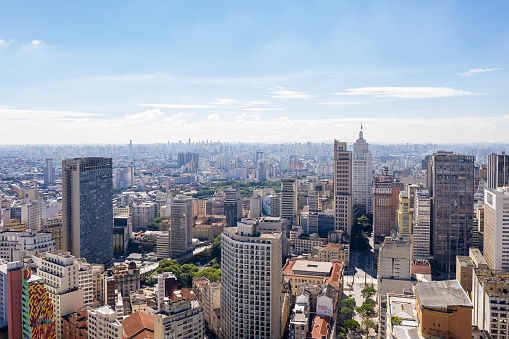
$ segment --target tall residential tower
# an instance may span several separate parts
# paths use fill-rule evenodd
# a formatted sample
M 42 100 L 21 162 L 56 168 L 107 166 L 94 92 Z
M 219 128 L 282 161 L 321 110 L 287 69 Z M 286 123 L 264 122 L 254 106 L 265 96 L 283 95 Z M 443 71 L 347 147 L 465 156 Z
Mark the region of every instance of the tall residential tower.
M 335 229 L 344 231 L 349 237 L 351 234 L 353 211 L 352 186 L 352 152 L 347 150 L 347 143 L 336 140 L 334 142 L 334 195 L 335 217 Z

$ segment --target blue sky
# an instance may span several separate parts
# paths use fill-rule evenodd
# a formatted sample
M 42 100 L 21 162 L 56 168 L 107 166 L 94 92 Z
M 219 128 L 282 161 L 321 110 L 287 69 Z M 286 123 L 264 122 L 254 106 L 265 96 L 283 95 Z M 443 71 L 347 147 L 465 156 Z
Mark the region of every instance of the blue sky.
M 334 137 L 348 142 L 356 139 L 360 123 L 364 124 L 366 140 L 379 143 L 404 142 L 509 142 L 508 88 L 509 34 L 508 3 L 503 1 L 208 1 L 160 1 L 14 2 L 2 1 L 0 7 L 0 143 L 126 143 L 130 138 L 140 143 L 192 140 L 279 142 L 310 141 L 331 142 Z

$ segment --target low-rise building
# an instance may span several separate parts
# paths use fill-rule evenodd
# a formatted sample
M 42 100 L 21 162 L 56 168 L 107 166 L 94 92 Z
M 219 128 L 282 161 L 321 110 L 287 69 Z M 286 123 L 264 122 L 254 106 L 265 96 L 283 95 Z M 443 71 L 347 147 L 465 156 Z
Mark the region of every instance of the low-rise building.
M 63 316 L 61 321 L 62 325 L 62 337 L 68 339 L 84 339 L 88 338 L 88 306 L 87 308 L 81 309 L 67 315 Z
M 0 258 L 4 259 L 10 262 L 15 261 L 23 261 L 24 258 L 31 257 L 36 254 L 55 250 L 55 245 L 51 233 L 44 233 L 31 230 L 21 232 L 13 231 L 6 231 L 0 232 Z
M 104 272 L 103 274 L 114 278 L 115 284 L 115 289 L 121 293 L 124 298 L 130 297 L 131 293 L 136 291 L 140 289 L 140 269 L 136 266 L 135 262 L 131 261 L 128 266 L 122 265 L 116 266 L 111 268 Z
M 296 295 L 299 285 L 305 282 L 321 286 L 325 284 L 330 284 L 335 288 L 337 293 L 341 295 L 343 287 L 343 265 L 338 261 L 329 262 L 313 261 L 304 260 L 299 258 L 288 259 L 283 269 L 283 277 L 291 284 L 292 295 Z
M 303 234 L 296 238 L 290 239 L 290 243 L 292 247 L 291 253 L 294 255 L 311 254 L 313 248 L 319 246 L 323 246 L 327 244 L 327 238 L 319 238 L 317 233 L 309 235 Z
M 339 260 L 346 268 L 349 264 L 349 245 L 340 243 L 327 243 L 326 245 L 313 247 L 312 251 L 312 255 L 316 255 L 320 261 L 326 261 Z
M 144 312 L 138 311 L 127 317 L 123 319 L 122 323 L 124 334 L 124 339 L 151 339 L 155 338 L 154 329 L 154 316 L 148 314 Z

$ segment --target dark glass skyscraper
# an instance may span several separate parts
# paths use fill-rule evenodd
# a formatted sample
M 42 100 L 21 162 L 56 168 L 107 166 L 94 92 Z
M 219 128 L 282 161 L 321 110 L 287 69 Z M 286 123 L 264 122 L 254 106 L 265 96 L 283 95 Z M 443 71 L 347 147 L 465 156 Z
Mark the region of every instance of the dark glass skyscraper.
M 113 245 L 112 241 L 113 231 L 112 182 L 112 158 L 88 157 L 63 160 L 62 165 L 62 182 L 63 244 L 65 250 L 69 251 L 75 256 L 85 258 L 87 262 L 108 265 L 113 259 Z
M 441 151 L 432 155 L 428 164 L 427 173 L 428 188 L 432 202 L 432 256 L 439 261 L 449 274 L 455 269 L 456 255 L 464 256 L 469 254 L 469 249 L 472 245 L 472 238 L 474 195 L 474 157 L 447 152 Z

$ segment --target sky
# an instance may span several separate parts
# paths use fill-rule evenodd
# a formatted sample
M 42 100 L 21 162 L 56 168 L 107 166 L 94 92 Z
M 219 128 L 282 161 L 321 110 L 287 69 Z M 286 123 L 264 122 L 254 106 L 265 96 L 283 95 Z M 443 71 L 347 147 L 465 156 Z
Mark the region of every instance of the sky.
M 265 142 L 269 143 L 355 141 L 362 123 L 365 140 L 374 143 L 432 143 L 509 142 L 509 1 L 362 1 L 298 1 L 168 1 L 0 1 L 0 144 L 77 144 L 108 143 L 149 143 L 210 140 L 228 142 Z

